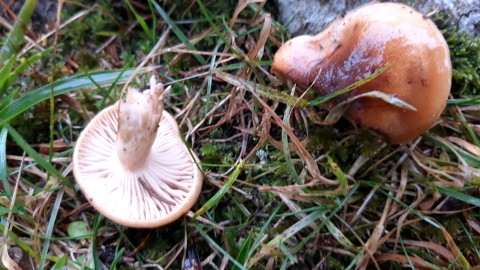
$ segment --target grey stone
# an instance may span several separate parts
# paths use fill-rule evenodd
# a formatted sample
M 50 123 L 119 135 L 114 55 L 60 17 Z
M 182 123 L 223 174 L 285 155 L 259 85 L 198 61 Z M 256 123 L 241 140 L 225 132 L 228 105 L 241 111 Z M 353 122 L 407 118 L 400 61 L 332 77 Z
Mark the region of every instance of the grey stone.
M 303 34 L 314 34 L 319 32 L 337 17 L 349 10 L 361 5 L 370 1 L 350 0 L 329 1 L 327 0 L 275 0 L 279 11 L 279 21 L 287 25 L 287 29 L 295 36 Z M 427 14 L 433 11 L 444 11 L 451 15 L 453 21 L 460 29 L 465 31 L 476 37 L 480 37 L 480 0 L 419 0 L 415 1 L 392 1 L 395 2 L 402 2 L 412 6 L 421 12 Z
M 46 32 L 48 24 L 52 23 L 56 20 L 57 6 L 57 0 L 38 0 L 31 18 L 32 29 L 36 32 Z M 25 0 L 3 0 L 6 7 L 13 13 L 18 14 Z M 6 10 L 0 4 L 0 16 L 5 18 L 8 22 L 14 20 L 10 13 Z

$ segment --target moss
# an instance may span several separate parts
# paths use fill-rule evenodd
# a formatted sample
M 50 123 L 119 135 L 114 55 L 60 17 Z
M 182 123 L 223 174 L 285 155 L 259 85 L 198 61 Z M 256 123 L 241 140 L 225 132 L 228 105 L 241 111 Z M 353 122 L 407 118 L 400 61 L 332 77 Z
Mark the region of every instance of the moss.
M 480 246 L 480 239 L 476 238 L 473 238 L 463 237 L 459 240 L 457 240 L 458 246 L 464 251 L 464 255 L 471 256 L 475 256 L 476 252 L 477 253 Z
M 317 151 L 323 152 L 327 152 L 331 153 L 333 160 L 338 163 L 338 161 L 346 161 L 351 155 L 350 150 L 341 143 L 338 139 L 338 135 L 335 130 L 333 126 L 319 126 L 317 125 L 312 127 L 312 130 L 310 139 L 307 146 L 307 150 L 314 153 Z
M 389 149 L 382 149 L 379 153 L 379 148 L 383 140 L 377 135 L 368 130 L 364 129 L 356 131 L 356 135 L 346 140 L 339 140 L 340 137 L 352 127 L 346 120 L 342 119 L 341 121 L 333 126 L 324 126 L 314 125 L 312 126 L 308 143 L 307 150 L 315 156 L 319 156 L 328 153 L 328 156 L 346 173 L 361 155 L 370 158 L 379 155 L 388 150 Z M 324 163 L 320 165 L 325 166 L 323 172 L 327 178 L 331 176 L 331 168 Z M 366 169 L 370 166 L 365 166 L 358 172 L 361 173 L 363 169 Z M 368 175 L 368 176 L 372 180 L 378 178 Z M 375 169 L 372 174 L 379 173 Z
M 80 67 L 84 67 L 90 69 L 96 67 L 98 64 L 98 60 L 96 55 L 91 51 L 84 48 L 79 48 L 75 53 L 75 58 L 77 63 Z
M 226 144 L 220 143 L 206 143 L 201 145 L 200 151 L 202 159 L 204 162 L 214 164 L 229 164 L 233 161 L 231 153 L 226 153 L 228 148 Z
M 333 256 L 329 256 L 328 263 L 328 269 L 344 269 L 347 267 L 342 262 L 338 260 Z
M 233 142 L 229 143 L 211 142 L 204 142 L 199 149 L 200 153 L 200 157 L 203 163 L 213 165 L 213 164 L 220 165 L 228 165 L 235 164 L 237 155 L 241 148 L 241 143 Z M 228 169 L 227 167 L 223 167 L 226 169 Z M 220 170 L 223 171 L 223 169 Z
M 480 94 L 480 38 L 476 38 L 463 31 L 459 31 L 457 27 L 453 23 L 450 17 L 446 13 L 440 12 L 432 18 L 444 36 L 450 49 L 453 70 L 452 93 L 456 94 L 471 95 Z
M 22 136 L 26 141 L 32 144 L 42 143 L 48 140 L 50 132 L 50 116 L 49 103 L 43 102 L 36 106 L 29 108 L 26 112 L 22 114 L 17 118 L 12 121 L 12 125 Z

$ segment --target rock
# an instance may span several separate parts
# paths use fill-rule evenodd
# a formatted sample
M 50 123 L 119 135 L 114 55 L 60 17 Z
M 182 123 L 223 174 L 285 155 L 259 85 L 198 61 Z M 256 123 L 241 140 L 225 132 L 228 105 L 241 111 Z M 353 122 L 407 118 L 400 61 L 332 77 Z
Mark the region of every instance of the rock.
M 35 9 L 32 15 L 31 22 L 33 31 L 38 32 L 46 32 L 48 29 L 48 25 L 52 23 L 56 20 L 57 6 L 57 0 L 37 0 L 37 5 L 36 3 Z M 4 6 L 0 6 L 0 16 L 5 18 L 8 22 L 14 19 L 10 13 L 12 12 L 18 14 L 25 0 L 18 0 L 14 1 L 10 0 L 4 0 L 5 5 L 9 10 L 4 9 Z
M 317 0 L 276 0 L 279 12 L 279 21 L 286 25 L 290 33 L 294 36 L 305 34 L 314 34 L 319 32 L 338 16 L 353 8 L 368 2 L 369 1 L 353 0 L 348 1 L 344 0 L 335 1 Z M 414 3 L 411 5 L 421 12 L 427 14 L 433 11 L 444 11 L 452 17 L 452 21 L 461 29 L 476 37 L 480 37 L 480 0 L 418 0 L 416 1 L 393 1 L 398 2 Z

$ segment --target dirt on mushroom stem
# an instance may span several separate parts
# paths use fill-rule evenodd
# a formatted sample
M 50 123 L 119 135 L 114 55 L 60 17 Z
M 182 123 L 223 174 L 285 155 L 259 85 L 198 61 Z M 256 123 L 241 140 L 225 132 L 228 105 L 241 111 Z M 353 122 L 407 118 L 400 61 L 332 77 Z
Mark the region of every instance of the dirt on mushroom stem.
M 155 139 L 159 123 L 162 116 L 163 108 L 163 97 L 164 92 L 162 84 L 157 84 L 153 76 L 151 82 L 151 89 L 140 93 L 137 89 L 130 88 L 125 101 L 119 101 L 117 104 L 119 112 L 118 135 L 116 142 L 117 152 L 119 159 L 126 169 L 133 171 L 145 166 L 145 160 L 149 157 L 151 149 Z

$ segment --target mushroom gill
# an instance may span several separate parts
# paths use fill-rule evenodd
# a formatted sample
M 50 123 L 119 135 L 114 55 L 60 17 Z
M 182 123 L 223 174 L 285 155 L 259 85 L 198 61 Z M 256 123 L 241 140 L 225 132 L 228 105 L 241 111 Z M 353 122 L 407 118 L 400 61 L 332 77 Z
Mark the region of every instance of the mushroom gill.
M 125 103 L 110 106 L 99 113 L 81 133 L 74 151 L 74 172 L 78 185 L 89 202 L 102 214 L 115 222 L 131 227 L 155 227 L 167 224 L 177 219 L 191 208 L 199 196 L 202 184 L 202 176 L 196 163 L 198 159 L 183 143 L 175 120 L 168 112 L 164 111 L 160 94 L 134 92 Z M 121 115 L 123 109 L 127 108 L 128 114 L 119 117 L 119 106 Z M 155 104 L 151 97 L 160 101 Z M 124 136 L 120 136 L 123 127 Z M 124 146 L 128 150 L 123 152 Z

